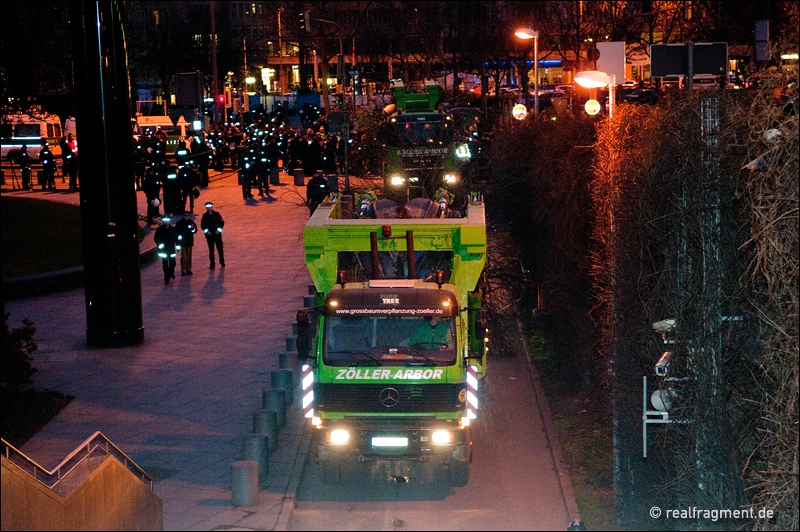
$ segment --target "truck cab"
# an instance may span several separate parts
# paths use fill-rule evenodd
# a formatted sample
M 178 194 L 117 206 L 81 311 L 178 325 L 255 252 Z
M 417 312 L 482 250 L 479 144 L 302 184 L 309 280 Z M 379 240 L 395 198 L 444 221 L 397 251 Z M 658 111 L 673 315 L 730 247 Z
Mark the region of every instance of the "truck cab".
M 485 261 L 486 235 L 482 200 L 472 194 L 466 217 L 434 217 L 440 207 L 433 201 L 418 197 L 404 206 L 406 218 L 395 218 L 398 206 L 388 199 L 376 200 L 375 218 L 353 218 L 353 198 L 331 195 L 317 208 L 304 229 L 307 266 L 315 284 L 315 306 L 298 311 L 298 353 L 303 360 L 303 413 L 317 430 L 317 458 L 323 483 L 339 482 L 346 463 L 387 462 L 401 476 L 407 468 L 426 468 L 429 473 L 446 472 L 454 485 L 464 485 L 468 482 L 471 457 L 470 427 L 478 415 L 478 388 L 485 371 L 488 335 L 481 307 L 484 293 L 480 285 Z
M 392 80 L 394 103 L 383 109 L 388 116 L 382 127 L 380 135 L 386 148 L 386 158 L 384 162 L 384 190 L 394 198 L 431 197 L 438 188 L 453 190 L 460 184 L 462 167 L 471 157 L 468 139 L 460 138 L 452 116 L 441 109 L 443 98 L 443 89 L 432 80 L 426 81 L 423 88 L 412 93 L 401 80 Z

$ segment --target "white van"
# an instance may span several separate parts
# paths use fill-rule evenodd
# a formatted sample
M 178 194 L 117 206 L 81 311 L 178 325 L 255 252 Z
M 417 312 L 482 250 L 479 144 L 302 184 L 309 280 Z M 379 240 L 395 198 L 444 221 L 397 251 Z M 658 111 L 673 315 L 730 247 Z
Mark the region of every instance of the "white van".
M 61 125 L 61 119 L 57 116 L 44 113 L 30 115 L 18 113 L 19 114 L 3 115 L 0 119 L 0 143 L 2 147 L 2 160 L 11 160 L 24 143 L 27 147 L 29 155 L 33 161 L 38 161 L 40 151 L 45 142 L 49 143 L 50 149 L 56 157 L 60 154 L 59 142 L 64 134 Z

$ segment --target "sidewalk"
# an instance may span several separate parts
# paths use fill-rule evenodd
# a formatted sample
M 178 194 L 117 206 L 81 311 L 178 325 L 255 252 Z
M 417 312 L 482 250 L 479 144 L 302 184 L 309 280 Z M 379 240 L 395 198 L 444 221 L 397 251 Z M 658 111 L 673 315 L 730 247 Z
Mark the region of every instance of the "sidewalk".
M 76 399 L 20 450 L 45 467 L 52 468 L 94 432 L 99 430 L 156 479 L 155 492 L 164 502 L 164 530 L 262 529 L 286 530 L 311 435 L 298 403 L 299 367 L 296 354 L 286 352 L 296 310 L 302 306 L 311 280 L 305 267 L 302 230 L 309 213 L 304 204 L 305 187 L 294 187 L 292 176 L 280 173 L 281 185 L 271 187 L 273 199 L 252 198 L 244 201 L 234 173 L 211 174 L 211 183 L 196 202 L 194 220 L 199 223 L 205 201 L 212 201 L 225 220 L 224 245 L 226 267 L 208 271 L 208 253 L 203 236 L 196 235 L 193 274 L 164 285 L 160 261 L 144 261 L 141 270 L 144 341 L 141 345 L 118 348 L 94 348 L 86 346 L 86 312 L 83 288 L 4 302 L 12 327 L 29 317 L 36 327 L 36 341 L 34 386 L 73 395 Z M 253 429 L 253 411 L 262 408 L 262 389 L 270 387 L 270 372 L 279 368 L 279 358 L 290 359 L 294 380 L 294 401 L 287 408 L 286 424 L 279 430 L 277 447 L 269 454 L 269 471 L 256 506 L 235 507 L 231 498 L 231 463 L 242 460 L 244 439 Z M 3 194 L 79 204 L 79 193 L 10 191 L 4 188 Z M 145 253 L 152 244 L 152 231 L 139 248 Z M 137 191 L 140 213 L 144 213 L 144 195 Z

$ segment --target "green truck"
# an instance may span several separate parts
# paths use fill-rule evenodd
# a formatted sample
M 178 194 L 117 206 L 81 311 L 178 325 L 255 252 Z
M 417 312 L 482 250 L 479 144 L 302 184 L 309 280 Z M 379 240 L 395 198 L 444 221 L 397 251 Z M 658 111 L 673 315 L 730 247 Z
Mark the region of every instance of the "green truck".
M 384 170 L 384 189 L 394 197 L 432 197 L 436 189 L 443 188 L 453 191 L 460 185 L 462 168 L 471 158 L 470 144 L 455 124 L 452 116 L 441 109 L 444 96 L 444 90 L 432 80 L 425 81 L 424 87 L 414 92 L 400 80 L 392 80 L 394 102 L 384 110 L 389 115 L 382 128 L 381 138 L 386 148 Z
M 302 363 L 303 414 L 317 430 L 316 457 L 323 484 L 338 482 L 347 463 L 377 463 L 393 472 L 389 476 L 440 479 L 445 473 L 453 485 L 467 484 L 471 457 L 470 429 L 478 414 L 479 386 L 485 376 L 488 334 L 483 306 L 485 295 L 486 228 L 483 198 L 471 192 L 464 217 L 443 216 L 436 201 L 417 197 L 404 204 L 372 197 L 371 216 L 358 217 L 359 198 L 332 193 L 316 210 L 304 228 L 306 264 L 314 283 L 314 304 L 297 312 L 297 347 Z M 434 326 L 440 335 L 432 337 Z

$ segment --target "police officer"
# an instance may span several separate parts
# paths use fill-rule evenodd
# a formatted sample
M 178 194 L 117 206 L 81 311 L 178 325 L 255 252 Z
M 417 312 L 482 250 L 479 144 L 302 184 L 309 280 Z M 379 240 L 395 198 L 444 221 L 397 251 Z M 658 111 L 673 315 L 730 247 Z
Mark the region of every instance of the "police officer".
M 179 194 L 179 211 L 182 212 L 186 210 L 187 199 L 190 200 L 190 211 L 193 212 L 194 206 L 194 199 L 191 194 L 194 187 L 198 184 L 197 179 L 197 173 L 192 154 L 186 146 L 186 142 L 181 140 L 175 153 L 175 157 L 177 165 L 177 174 Z
M 192 269 L 192 255 L 194 240 L 194 235 L 197 231 L 197 226 L 194 221 L 190 219 L 190 212 L 184 211 L 181 218 L 176 222 L 175 227 L 179 239 L 181 258 L 180 256 L 181 274 L 183 276 L 193 274 Z
M 139 142 L 134 141 L 134 171 L 136 183 L 136 190 L 142 190 L 144 185 L 144 177 L 147 164 L 147 155 L 145 143 L 140 140 Z
M 256 177 L 257 171 L 256 166 L 258 158 L 258 151 L 255 145 L 255 140 L 246 146 L 240 157 L 241 167 L 239 173 L 239 181 L 242 187 L 242 191 L 243 199 L 247 199 L 253 197 L 251 188 L 253 179 Z
M 179 168 L 183 167 L 191 158 L 191 154 L 188 148 L 187 148 L 185 140 L 180 140 L 174 155 L 176 163 Z
M 212 147 L 199 135 L 195 135 L 190 145 L 190 149 L 193 159 L 197 165 L 199 174 L 199 186 L 204 187 L 208 187 L 209 183 L 209 177 L 208 170 L 213 158 Z
M 17 156 L 17 161 L 20 167 L 22 178 L 22 190 L 34 190 L 31 181 L 31 159 L 28 153 L 28 148 L 26 144 L 23 144 Z
M 68 190 L 71 192 L 77 191 L 77 182 L 78 164 L 77 153 L 74 152 L 68 139 L 65 137 L 61 140 L 60 145 L 62 156 L 62 174 L 65 174 L 69 176 Z
M 327 180 L 324 177 L 321 172 L 316 172 L 307 184 L 307 196 L 306 203 L 310 211 L 310 215 L 312 215 L 321 202 L 327 197 L 330 191 Z
M 148 148 L 147 148 L 149 160 L 157 170 L 166 165 L 166 141 L 164 138 L 163 131 L 160 135 L 156 133 L 151 136 Z
M 177 167 L 171 166 L 165 169 L 161 184 L 162 188 L 164 207 L 164 214 L 172 214 L 184 211 L 180 206 L 181 192 L 181 186 Z
M 270 196 L 269 182 L 270 168 L 272 165 L 266 144 L 266 141 L 260 141 L 257 146 L 257 155 L 256 168 L 257 182 L 260 196 Z
M 180 248 L 177 232 L 170 222 L 170 217 L 165 215 L 161 219 L 162 224 L 157 228 L 154 234 L 154 241 L 157 246 L 157 252 L 162 261 L 162 267 L 164 275 L 164 283 L 169 284 L 171 279 L 175 279 L 175 269 L 177 252 Z
M 218 212 L 214 211 L 212 202 L 205 203 L 206 210 L 201 219 L 201 228 L 206 238 L 209 251 L 210 269 L 215 269 L 214 247 L 216 246 L 220 264 L 224 269 L 225 263 L 223 251 L 222 230 L 224 226 L 224 221 L 222 217 Z
M 56 190 L 55 179 L 56 165 L 55 158 L 52 152 L 50 151 L 48 143 L 45 143 L 41 152 L 40 153 L 40 160 L 43 166 L 44 180 L 42 183 L 42 190 L 48 189 L 51 190 Z
M 153 165 L 147 164 L 145 168 L 145 172 L 142 181 L 142 188 L 147 200 L 147 212 L 148 224 L 152 225 L 155 224 L 160 214 L 160 208 L 161 202 L 160 198 L 161 188 L 161 183 L 159 174 Z
M 181 210 L 186 211 L 187 199 L 189 202 L 189 212 L 194 214 L 194 201 L 196 197 L 199 197 L 199 193 L 196 188 L 198 184 L 198 172 L 192 160 L 178 170 L 178 177 L 180 188 L 180 196 Z

